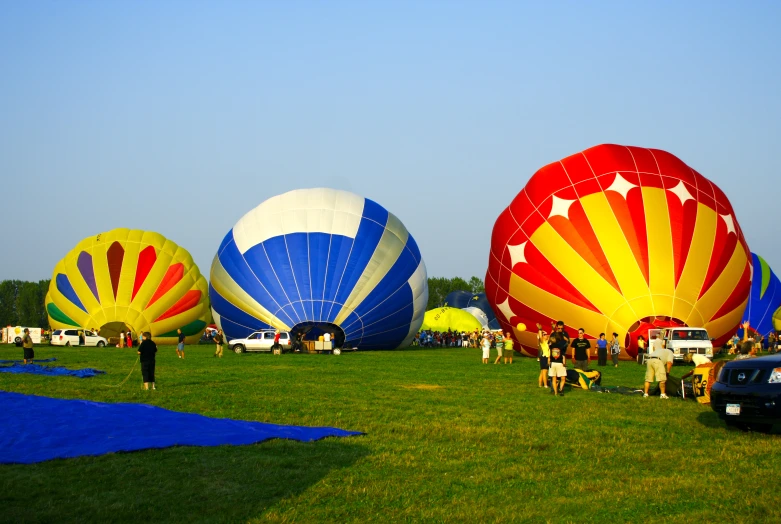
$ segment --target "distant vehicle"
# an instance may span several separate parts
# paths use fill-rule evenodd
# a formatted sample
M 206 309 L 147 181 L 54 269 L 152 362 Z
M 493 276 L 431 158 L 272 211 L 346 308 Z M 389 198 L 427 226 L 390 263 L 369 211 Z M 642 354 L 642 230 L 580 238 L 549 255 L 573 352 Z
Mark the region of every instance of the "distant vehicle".
M 773 424 L 781 423 L 781 354 L 763 357 L 737 360 L 726 363 L 720 372 L 711 390 L 711 407 L 727 424 L 741 429 L 767 432 L 772 429 Z
M 2 329 L 2 338 L 3 342 L 11 344 L 21 344 L 22 338 L 24 335 L 25 326 L 17 326 L 15 327 L 9 326 Z M 42 328 L 36 328 L 28 327 L 25 329 L 29 329 L 29 333 L 34 344 L 41 344 Z
M 713 358 L 713 346 L 708 333 L 706 329 L 693 327 L 672 327 L 660 329 L 658 334 L 665 343 L 665 348 L 672 350 L 675 362 L 691 362 L 691 357 L 696 354 L 703 355 L 709 358 Z M 652 334 L 656 330 L 650 330 Z
M 89 330 L 67 329 L 59 329 L 52 332 L 51 345 L 58 346 L 87 346 L 104 347 L 107 343 L 106 339 Z M 79 331 L 83 332 L 83 337 L 79 337 Z
M 253 333 L 246 338 L 229 340 L 229 346 L 235 353 L 240 354 L 244 352 L 271 352 L 274 342 L 275 334 L 275 330 L 262 330 Z M 292 343 L 292 339 L 289 333 L 281 330 L 279 343 L 285 351 L 291 349 Z

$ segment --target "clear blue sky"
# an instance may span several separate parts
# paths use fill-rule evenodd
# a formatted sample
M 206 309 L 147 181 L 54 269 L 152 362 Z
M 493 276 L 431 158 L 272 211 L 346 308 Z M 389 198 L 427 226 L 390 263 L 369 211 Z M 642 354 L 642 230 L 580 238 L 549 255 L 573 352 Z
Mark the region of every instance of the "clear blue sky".
M 378 201 L 402 220 L 418 242 L 431 276 L 485 276 L 493 221 L 539 166 L 605 141 L 669 150 L 719 185 L 731 199 L 750 246 L 781 271 L 781 169 L 781 2 L 455 2 L 371 2 L 221 1 L 206 2 L 145 1 L 77 2 L 8 1 L 0 3 L 0 165 L 3 237 L 0 278 L 48 279 L 56 262 L 82 238 L 116 227 L 156 230 L 190 250 L 205 275 L 222 237 L 244 213 L 269 197 L 295 188 L 327 186 L 349 190 Z

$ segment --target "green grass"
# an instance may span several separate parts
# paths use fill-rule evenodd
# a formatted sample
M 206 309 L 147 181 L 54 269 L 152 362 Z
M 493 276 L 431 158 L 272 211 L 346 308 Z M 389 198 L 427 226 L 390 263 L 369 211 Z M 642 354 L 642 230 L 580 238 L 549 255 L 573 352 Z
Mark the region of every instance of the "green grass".
M 403 521 L 468 522 L 529 521 L 538 522 L 690 522 L 705 519 L 723 522 L 779 521 L 778 490 L 781 437 L 729 430 L 708 407 L 688 401 L 606 395 L 575 390 L 558 399 L 537 388 L 538 363 L 533 359 L 516 358 L 514 365 L 482 365 L 477 349 L 415 350 L 328 355 L 227 354 L 214 360 L 210 346 L 189 346 L 185 361 L 175 358 L 174 347 L 161 347 L 157 363 L 158 391 L 141 392 L 139 371 L 121 388 L 103 387 L 121 382 L 135 361 L 135 351 L 112 349 L 36 348 L 37 358 L 58 357 L 57 365 L 106 369 L 108 375 L 86 379 L 0 374 L 0 390 L 111 402 L 141 402 L 205 415 L 296 425 L 332 426 L 365 432 L 366 436 L 309 443 L 273 441 L 250 446 L 206 448 L 184 447 L 0 467 L 0 522 L 124 521 L 329 522 Z M 603 385 L 640 386 L 645 369 L 633 363 L 621 363 L 619 368 L 605 367 Z M 0 348 L 0 359 L 21 357 L 21 349 Z

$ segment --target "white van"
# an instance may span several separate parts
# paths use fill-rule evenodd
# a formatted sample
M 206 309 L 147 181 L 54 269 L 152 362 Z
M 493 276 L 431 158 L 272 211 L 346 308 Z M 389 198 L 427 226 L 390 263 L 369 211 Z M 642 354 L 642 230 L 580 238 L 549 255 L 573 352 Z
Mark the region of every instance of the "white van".
M 85 346 L 104 347 L 107 343 L 106 339 L 89 330 L 69 329 L 59 329 L 52 332 L 51 345 L 58 346 Z M 83 341 L 79 334 L 80 330 L 83 334 Z
M 691 356 L 696 354 L 703 355 L 709 358 L 713 358 L 713 346 L 708 333 L 706 329 L 693 327 L 671 327 L 662 329 L 660 334 L 665 344 L 665 348 L 669 349 L 673 351 L 675 361 L 691 362 Z

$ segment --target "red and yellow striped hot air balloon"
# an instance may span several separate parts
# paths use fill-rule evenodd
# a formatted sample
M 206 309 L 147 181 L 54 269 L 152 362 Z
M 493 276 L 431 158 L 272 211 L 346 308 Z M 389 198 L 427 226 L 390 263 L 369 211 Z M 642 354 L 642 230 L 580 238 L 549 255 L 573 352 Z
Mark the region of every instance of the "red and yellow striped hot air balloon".
M 531 327 L 539 323 L 549 330 L 551 320 L 563 320 L 570 334 L 583 327 L 589 339 L 616 332 L 623 344 L 622 358 L 635 358 L 637 337 L 653 327 L 684 326 L 705 327 L 719 345 L 735 332 L 747 303 L 751 277 L 751 256 L 730 202 L 718 187 L 674 156 L 661 150 L 602 144 L 541 168 L 495 222 L 486 282 L 486 294 L 505 330 L 522 322 Z M 514 333 L 526 353 L 536 355 L 536 335 L 533 330 Z
M 137 230 L 115 229 L 84 239 L 56 265 L 46 299 L 46 306 L 52 328 L 63 329 L 76 326 L 88 329 L 97 328 L 104 337 L 115 337 L 121 331 L 130 331 L 136 336 L 140 333 L 149 331 L 157 343 L 177 343 L 177 329 L 181 328 L 189 343 L 198 342 L 210 318 L 207 282 L 186 250 L 157 233 Z

